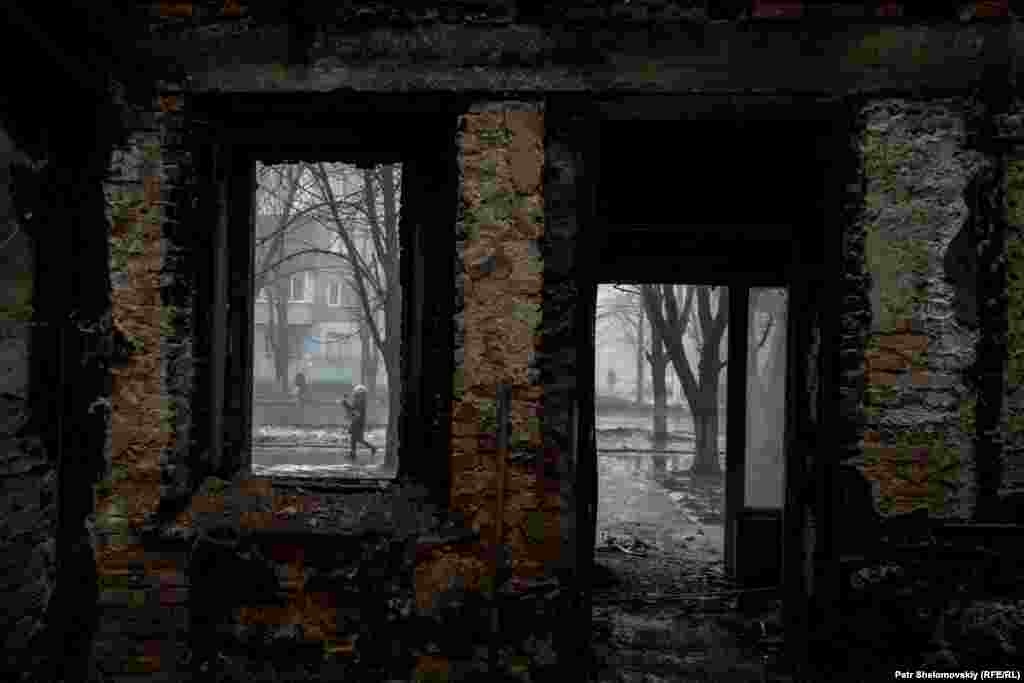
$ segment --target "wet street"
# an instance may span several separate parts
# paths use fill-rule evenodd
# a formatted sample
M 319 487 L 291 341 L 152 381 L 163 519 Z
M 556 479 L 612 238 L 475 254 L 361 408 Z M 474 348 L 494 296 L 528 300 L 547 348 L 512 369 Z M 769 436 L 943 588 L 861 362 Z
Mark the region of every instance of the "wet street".
M 349 431 L 343 427 L 318 428 L 266 425 L 253 430 L 253 474 L 266 476 L 273 475 L 304 478 L 329 477 L 359 478 L 366 477 L 391 477 L 394 473 L 383 469 L 386 428 L 382 426 L 368 428 L 365 435 L 368 442 L 378 448 L 375 457 L 364 445 L 357 446 L 355 461 L 350 460 Z
M 669 417 L 669 438 L 664 444 L 654 444 L 650 438 L 652 426 L 650 415 L 619 413 L 602 413 L 597 417 L 598 485 L 597 536 L 599 547 L 611 539 L 634 539 L 672 555 L 685 556 L 707 562 L 720 561 L 723 548 L 721 509 L 724 505 L 722 483 L 705 487 L 693 487 L 686 473 L 694 458 L 693 424 L 688 417 L 676 414 Z M 725 437 L 723 425 L 718 445 L 724 472 Z
M 599 481 L 597 535 L 599 545 L 609 538 L 634 538 L 670 553 L 700 553 L 710 559 L 719 557 L 722 551 L 722 525 L 719 511 L 702 509 L 701 502 L 690 492 L 670 490 L 665 484 L 680 478 L 692 462 L 692 456 L 660 456 L 640 451 L 629 453 L 601 453 L 601 443 L 622 443 L 618 435 L 602 438 L 599 430 Z M 723 502 L 715 501 L 715 506 L 720 508 Z
M 599 486 L 593 603 L 594 645 L 600 683 L 657 683 L 663 681 L 787 681 L 775 651 L 764 644 L 778 641 L 778 604 L 770 593 L 754 608 L 751 600 L 741 608 L 738 587 L 726 577 L 723 562 L 723 536 L 724 480 L 691 480 L 686 471 L 693 461 L 693 426 L 683 419 L 670 419 L 670 440 L 656 447 L 650 440 L 650 416 L 612 414 L 597 416 Z M 724 427 L 719 446 L 724 470 Z

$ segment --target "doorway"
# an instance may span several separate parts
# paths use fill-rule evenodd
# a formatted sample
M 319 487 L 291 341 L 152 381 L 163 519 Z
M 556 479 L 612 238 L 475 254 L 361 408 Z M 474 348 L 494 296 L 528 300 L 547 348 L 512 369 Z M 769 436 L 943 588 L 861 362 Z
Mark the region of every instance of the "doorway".
M 712 672 L 728 680 L 783 680 L 777 658 L 781 633 L 781 528 L 785 478 L 788 288 L 734 284 L 614 283 L 597 285 L 594 327 L 594 365 L 597 498 L 593 609 L 596 642 L 617 642 L 606 650 L 605 673 L 620 669 L 671 676 Z
M 598 552 L 638 555 L 643 546 L 673 548 L 676 555 L 692 555 L 703 564 L 723 563 L 726 574 L 744 584 L 775 585 L 780 579 L 781 514 L 784 500 L 788 300 L 786 287 L 732 287 L 734 305 L 730 305 L 730 287 L 694 284 L 618 284 L 598 285 L 595 330 L 595 402 L 599 487 L 597 517 Z M 746 343 L 733 349 L 729 343 L 729 312 L 742 310 L 744 319 L 732 323 Z M 729 362 L 743 368 L 740 381 L 728 381 Z M 744 423 L 729 430 L 729 415 Z
M 597 104 L 593 117 L 579 113 L 573 139 L 585 164 L 575 181 L 579 201 L 578 338 L 580 377 L 575 425 L 578 434 L 577 487 L 583 494 L 576 521 L 585 533 L 577 559 L 591 587 L 593 640 L 599 651 L 604 635 L 641 631 L 671 648 L 641 657 L 645 644 L 636 643 L 637 661 L 614 662 L 643 676 L 657 669 L 650 658 L 676 662 L 667 679 L 734 680 L 787 680 L 765 670 L 756 647 L 768 647 L 777 672 L 799 666 L 805 655 L 809 610 L 816 593 L 829 590 L 831 504 L 828 459 L 820 456 L 834 440 L 834 370 L 841 288 L 835 274 L 842 272 L 841 246 L 848 188 L 831 160 L 845 149 L 849 121 L 842 106 L 830 103 L 718 98 L 627 97 Z M 597 371 L 596 333 L 599 285 L 641 284 L 713 286 L 728 292 L 731 330 L 725 341 L 730 359 L 722 373 L 726 409 L 720 427 L 725 436 L 721 570 L 715 578 L 729 590 L 685 590 L 688 581 L 677 571 L 676 596 L 646 600 L 639 590 L 629 597 L 620 589 L 644 584 L 600 569 L 598 526 L 599 489 L 598 402 L 607 391 L 607 367 Z M 695 669 L 680 654 L 705 659 L 717 649 L 719 654 L 732 648 L 732 658 L 747 669 L 717 676 L 707 660 Z M 620 619 L 603 618 L 599 609 L 605 598 L 619 601 Z M 747 356 L 765 334 L 773 318 L 757 360 Z M 666 472 L 685 469 L 666 458 Z M 650 164 L 652 154 L 667 165 Z M 610 553 L 623 563 L 628 554 Z
M 710 578 L 724 576 L 725 509 L 728 288 L 695 284 L 638 284 L 616 283 L 598 285 L 595 327 L 595 418 L 598 464 L 597 543 L 595 562 L 629 575 L 648 574 L 645 579 L 662 579 L 660 586 L 647 588 L 654 593 L 672 593 L 677 588 L 674 569 Z

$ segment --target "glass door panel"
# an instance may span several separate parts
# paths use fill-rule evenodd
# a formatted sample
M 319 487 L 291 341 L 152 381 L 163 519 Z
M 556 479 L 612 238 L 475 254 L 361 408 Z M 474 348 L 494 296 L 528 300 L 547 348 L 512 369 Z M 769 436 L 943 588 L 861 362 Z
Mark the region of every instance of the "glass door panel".
M 746 426 L 744 508 L 782 508 L 784 496 L 784 442 L 786 379 L 786 339 L 788 304 L 788 293 L 785 287 L 756 287 L 750 289 L 748 312 L 747 375 L 747 422 Z

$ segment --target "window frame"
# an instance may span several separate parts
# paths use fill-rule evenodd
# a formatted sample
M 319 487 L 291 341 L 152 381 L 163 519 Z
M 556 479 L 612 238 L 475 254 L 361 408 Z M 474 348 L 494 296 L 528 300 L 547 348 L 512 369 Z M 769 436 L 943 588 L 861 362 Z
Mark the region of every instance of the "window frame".
M 331 308 L 341 308 L 343 303 L 342 290 L 342 283 L 340 279 L 335 277 L 331 277 L 327 279 L 327 290 L 326 305 Z M 337 286 L 337 300 L 332 303 L 332 290 Z
M 303 272 L 294 273 L 289 276 L 289 303 L 314 303 L 315 299 L 314 292 L 314 280 L 312 274 L 308 271 L 301 271 Z M 294 283 L 299 276 L 302 276 L 303 289 L 302 294 L 302 298 L 296 298 L 294 295 Z
M 204 351 L 210 355 L 210 371 L 200 380 L 209 399 L 208 440 L 195 448 L 209 450 L 213 473 L 272 481 L 274 486 L 310 486 L 335 490 L 385 490 L 397 482 L 421 484 L 426 498 L 446 509 L 451 485 L 450 454 L 455 336 L 455 260 L 459 201 L 457 142 L 459 117 L 467 106 L 439 96 L 339 98 L 331 95 L 308 96 L 309 101 L 330 102 L 322 108 L 323 126 L 295 126 L 296 110 L 283 106 L 273 121 L 275 107 L 264 102 L 252 110 L 251 126 L 233 105 L 247 96 L 211 96 L 196 107 L 212 122 L 201 152 L 213 156 L 207 197 L 210 217 L 215 220 L 208 288 L 202 297 L 210 302 L 211 333 L 205 338 Z M 257 292 L 253 291 L 256 162 L 275 164 L 301 161 L 334 161 L 366 166 L 381 163 L 402 163 L 403 177 L 416 177 L 419 182 L 405 183 L 400 221 L 401 277 L 403 288 L 400 371 L 402 389 L 397 427 L 397 476 L 393 479 L 319 479 L 302 481 L 252 474 L 253 317 Z M 337 125 L 338 111 L 349 109 L 347 126 Z M 417 116 L 417 126 L 407 126 L 410 114 Z M 316 107 L 302 106 L 303 116 Z

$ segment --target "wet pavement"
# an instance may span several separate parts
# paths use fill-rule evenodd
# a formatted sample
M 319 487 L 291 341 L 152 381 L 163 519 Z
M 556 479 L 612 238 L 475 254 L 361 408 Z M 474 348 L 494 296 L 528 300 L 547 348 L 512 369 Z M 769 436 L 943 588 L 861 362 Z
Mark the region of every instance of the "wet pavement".
M 740 588 L 726 577 L 723 558 L 724 479 L 691 479 L 686 471 L 693 462 L 693 426 L 678 418 L 670 421 L 670 437 L 663 445 L 650 442 L 650 416 L 598 415 L 597 428 L 599 484 L 593 603 L 594 647 L 600 683 L 683 681 L 787 681 L 778 653 L 781 638 L 778 623 L 779 605 L 774 592 L 747 593 L 742 603 Z M 720 444 L 723 472 L 725 444 L 723 423 Z
M 669 439 L 660 445 L 651 441 L 651 420 L 649 416 L 612 413 L 597 416 L 598 479 L 597 541 L 600 548 L 608 539 L 634 538 L 667 553 L 713 562 L 721 560 L 723 543 L 721 510 L 724 506 L 722 482 L 691 482 L 686 472 L 693 462 L 693 426 L 689 420 L 676 416 L 669 419 Z M 725 442 L 724 429 L 719 441 L 723 471 Z
M 394 471 L 384 468 L 384 446 L 386 442 L 386 426 L 372 427 L 365 432 L 366 440 L 377 448 L 376 455 L 372 455 L 370 450 L 361 444 L 357 446 L 355 462 L 350 459 L 349 433 L 346 427 L 311 428 L 266 425 L 255 429 L 253 437 L 253 473 L 257 475 L 307 478 L 328 477 L 355 478 L 377 478 L 394 476 Z
M 692 458 L 675 457 L 677 470 L 668 470 L 668 462 L 655 462 L 658 457 L 637 453 L 629 455 L 600 455 L 598 460 L 599 482 L 597 525 L 598 546 L 603 545 L 610 538 L 635 538 L 670 553 L 698 553 L 710 561 L 721 556 L 723 545 L 721 516 L 690 490 L 671 491 L 662 483 L 684 467 L 688 467 Z M 717 487 L 720 498 L 721 484 Z

